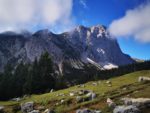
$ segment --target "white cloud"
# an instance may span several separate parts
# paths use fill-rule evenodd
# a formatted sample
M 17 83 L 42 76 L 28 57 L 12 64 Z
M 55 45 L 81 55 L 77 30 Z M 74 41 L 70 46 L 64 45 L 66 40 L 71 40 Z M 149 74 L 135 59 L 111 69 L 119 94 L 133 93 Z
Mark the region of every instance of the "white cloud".
M 87 7 L 86 0 L 80 0 L 79 2 L 86 10 Z
M 111 34 L 117 37 L 126 37 L 130 36 L 135 38 L 135 39 L 140 41 L 143 42 L 150 42 L 150 3 L 146 3 L 148 4 L 143 4 L 136 8 L 132 10 L 129 10 L 127 11 L 125 16 L 117 20 L 114 20 L 109 27 L 109 30 Z
M 10 30 L 27 29 L 32 30 L 34 27 L 36 30 L 36 26 L 44 27 L 42 28 L 48 27 L 48 28 L 53 30 L 53 28 L 57 26 L 57 29 L 62 30 L 63 30 L 74 25 L 72 14 L 72 12 L 73 0 L 0 0 L 0 31 Z M 65 28 L 63 27 L 61 26 L 65 26 Z M 54 29 L 55 31 L 57 30 L 55 29 Z

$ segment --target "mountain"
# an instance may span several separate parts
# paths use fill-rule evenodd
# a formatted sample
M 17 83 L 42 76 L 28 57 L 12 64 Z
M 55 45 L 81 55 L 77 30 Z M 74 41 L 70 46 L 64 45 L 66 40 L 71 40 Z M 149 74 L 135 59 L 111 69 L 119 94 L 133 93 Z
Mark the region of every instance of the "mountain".
M 28 62 L 33 62 L 35 58 L 39 58 L 41 54 L 45 52 L 46 50 L 50 54 L 56 66 L 56 72 L 61 74 L 66 73 L 68 72 L 71 67 L 71 69 L 82 70 L 88 64 L 95 66 L 100 69 L 108 69 L 117 67 L 117 66 L 129 64 L 133 63 L 134 61 L 130 56 L 123 53 L 120 48 L 116 39 L 111 36 L 108 31 L 106 27 L 101 25 L 96 25 L 98 26 L 89 27 L 79 26 L 72 30 L 71 31 L 60 34 L 55 34 L 47 30 L 42 30 L 38 31 L 33 34 L 26 32 L 21 33 L 19 34 L 11 32 L 7 32 L 0 34 L 0 70 L 2 71 L 7 63 L 10 63 L 14 65 L 14 66 L 18 63 L 22 61 L 27 63 Z

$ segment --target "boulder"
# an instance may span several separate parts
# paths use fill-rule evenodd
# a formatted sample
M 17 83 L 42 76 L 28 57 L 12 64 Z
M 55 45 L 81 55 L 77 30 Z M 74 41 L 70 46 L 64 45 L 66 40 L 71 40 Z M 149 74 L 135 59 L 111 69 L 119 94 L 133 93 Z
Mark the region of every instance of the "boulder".
M 109 98 L 107 98 L 107 103 L 109 107 L 113 108 L 117 105 Z
M 22 113 L 27 113 L 33 111 L 33 106 L 34 102 L 25 102 L 27 103 L 22 103 L 21 105 L 21 109 Z
M 140 108 L 145 107 L 150 107 L 150 98 L 123 98 L 120 100 L 124 101 L 124 104 L 127 105 L 133 105 L 138 107 L 142 107 Z
M 42 113 L 55 113 L 53 110 L 47 109 Z
M 49 111 L 49 109 L 47 109 L 42 113 L 48 113 Z
M 116 106 L 114 110 L 113 109 L 113 113 L 140 113 L 140 111 L 137 107 L 132 105 L 126 106 L 122 105 L 124 106 Z
M 139 82 L 150 81 L 150 77 L 148 77 L 140 76 L 138 79 Z
M 74 96 L 76 94 L 72 93 L 69 93 L 70 96 Z
M 111 81 L 106 81 L 106 84 L 111 84 Z
M 18 101 L 17 102 L 21 100 L 21 98 L 17 97 L 19 98 L 14 98 L 10 100 L 14 101 Z
M 60 102 L 62 104 L 66 101 L 62 99 Z
M 77 96 L 76 99 L 77 103 L 83 102 L 83 98 L 81 96 Z
M 88 99 L 90 100 L 94 100 L 96 98 L 96 94 L 92 92 L 88 92 L 90 93 L 86 94 L 86 97 L 90 98 Z
M 4 106 L 0 106 L 0 113 L 3 113 L 4 111 Z
M 51 93 L 55 90 L 53 89 L 51 89 L 50 92 Z

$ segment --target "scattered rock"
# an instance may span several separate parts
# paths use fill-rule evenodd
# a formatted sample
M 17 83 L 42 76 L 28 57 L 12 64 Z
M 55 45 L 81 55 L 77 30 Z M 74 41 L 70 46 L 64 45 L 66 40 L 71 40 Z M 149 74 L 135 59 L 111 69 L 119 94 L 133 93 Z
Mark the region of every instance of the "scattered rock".
M 62 99 L 60 102 L 62 104 L 66 101 Z
M 86 97 L 88 97 L 88 100 L 94 100 L 96 98 L 96 94 L 92 92 L 88 92 L 90 93 L 86 94 Z
M 69 93 L 70 96 L 74 96 L 76 94 L 72 93 Z
M 124 104 L 127 105 L 133 105 L 139 107 L 150 107 L 150 98 L 136 98 L 138 99 L 132 98 L 123 98 L 120 100 L 124 101 Z
M 91 90 L 83 90 L 83 93 L 86 94 L 92 92 Z
M 111 84 L 111 81 L 106 81 L 106 84 Z
M 93 82 L 95 83 L 92 83 L 93 86 L 97 86 L 97 83 Z
M 107 98 L 107 103 L 109 107 L 113 108 L 117 105 L 109 98 Z
M 29 113 L 39 113 L 39 110 L 32 110 L 34 111 L 28 112 Z
M 50 93 L 52 93 L 54 90 L 55 89 L 51 89 Z
M 138 79 L 139 82 L 150 81 L 150 77 L 148 77 L 140 76 Z
M 124 106 L 116 106 L 114 110 L 113 109 L 113 113 L 140 113 L 139 109 L 135 106 L 131 105 L 127 106 L 122 105 Z
M 60 104 L 58 102 L 54 105 L 58 106 Z
M 21 98 L 19 97 L 17 98 L 10 99 L 13 101 L 17 101 L 17 102 L 21 100 Z
M 77 93 L 80 95 L 84 95 L 89 93 L 93 91 L 87 90 L 81 90 Z
M 140 91 L 135 91 L 132 93 L 138 93 Z
M 92 93 L 91 98 L 93 101 L 96 97 L 96 94 L 94 93 Z
M 57 97 L 60 96 L 65 96 L 65 94 L 63 93 L 58 94 L 56 95 Z
M 40 111 L 41 111 L 45 109 L 45 107 L 43 106 L 39 106 L 35 108 Z
M 112 87 L 111 83 L 110 85 L 109 83 L 108 87 Z
M 83 102 L 83 98 L 81 96 L 77 96 L 76 99 L 77 103 Z
M 83 84 L 81 84 L 76 86 L 79 88 L 84 88 L 86 86 Z
M 4 106 L 0 106 L 0 113 L 3 113 L 4 111 Z
M 34 102 L 25 102 L 27 103 L 22 103 L 21 105 L 21 109 L 22 113 L 27 113 L 33 111 L 33 106 Z
M 83 84 L 79 86 L 82 88 L 85 88 L 85 85 Z
M 47 109 L 42 113 L 48 113 L 49 111 L 49 109 Z
M 79 95 L 83 95 L 84 93 L 82 90 L 78 92 Z
M 46 113 L 55 113 L 53 110 L 47 109 L 43 112 Z
M 90 110 L 86 108 L 84 109 L 80 109 L 75 112 L 78 113 L 101 113 L 101 111 L 99 110 Z
M 54 110 L 49 110 L 48 113 L 55 113 Z
M 99 110 L 95 110 L 94 113 L 103 113 Z
M 127 89 L 125 86 L 122 90 L 126 91 Z

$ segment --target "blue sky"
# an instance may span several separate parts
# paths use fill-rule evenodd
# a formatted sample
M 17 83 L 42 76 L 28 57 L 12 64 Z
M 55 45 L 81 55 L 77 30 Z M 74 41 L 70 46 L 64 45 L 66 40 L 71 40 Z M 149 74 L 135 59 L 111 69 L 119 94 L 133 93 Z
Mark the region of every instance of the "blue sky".
M 74 0 L 73 13 L 73 14 L 76 18 L 77 24 L 81 24 L 86 26 L 90 26 L 98 24 L 102 24 L 108 27 L 112 22 L 112 21 L 120 18 L 124 16 L 125 15 L 127 10 L 131 10 L 137 7 L 142 4 L 146 3 L 147 0 L 143 1 L 145 0 L 84 0 L 78 1 L 80 0 Z M 133 37 L 120 37 L 119 36 L 118 41 L 123 52 L 128 54 L 133 57 L 141 59 L 150 59 L 150 42 L 144 43 L 134 39 Z M 85 3 L 86 4 L 82 4 L 81 1 Z

